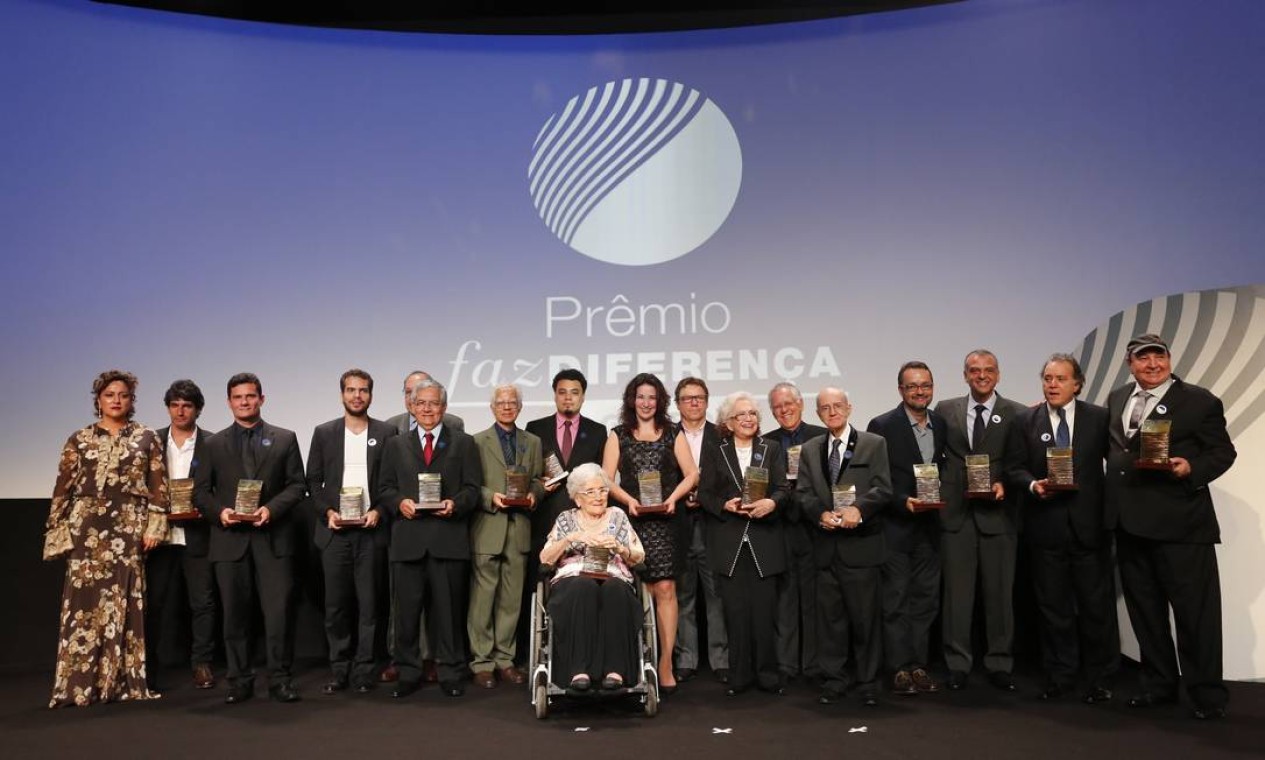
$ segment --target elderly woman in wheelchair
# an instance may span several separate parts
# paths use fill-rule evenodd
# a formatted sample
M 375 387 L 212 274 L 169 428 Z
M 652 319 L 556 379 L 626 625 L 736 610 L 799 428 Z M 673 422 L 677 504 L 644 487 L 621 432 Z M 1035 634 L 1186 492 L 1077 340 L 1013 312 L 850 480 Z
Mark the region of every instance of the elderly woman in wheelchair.
M 576 467 L 567 480 L 567 492 L 578 507 L 559 514 L 540 556 L 541 564 L 556 566 L 546 606 L 552 622 L 552 680 L 571 692 L 584 693 L 594 689 L 599 677 L 601 690 L 616 691 L 638 681 L 640 664 L 639 639 L 643 610 L 631 568 L 642 562 L 645 552 L 624 511 L 607 508 L 611 483 L 598 465 L 587 463 Z

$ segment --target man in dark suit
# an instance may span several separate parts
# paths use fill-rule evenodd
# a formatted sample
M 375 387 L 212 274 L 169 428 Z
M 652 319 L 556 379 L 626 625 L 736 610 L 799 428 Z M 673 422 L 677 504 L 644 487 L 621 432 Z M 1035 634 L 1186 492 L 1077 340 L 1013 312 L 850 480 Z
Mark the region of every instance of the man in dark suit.
M 415 370 L 405 377 L 403 385 L 403 394 L 405 411 L 389 418 L 386 422 L 395 428 L 398 434 L 410 433 L 416 430 L 417 424 L 415 417 L 411 413 L 409 398 L 415 386 L 422 381 L 432 378 L 430 374 L 421 370 Z M 442 419 L 442 424 L 451 430 L 464 433 L 464 423 L 461 417 L 446 412 Z
M 325 590 L 325 622 L 332 678 L 322 689 L 329 696 L 352 685 L 359 694 L 371 690 L 377 658 L 379 600 L 386 585 L 384 567 L 389 530 L 380 501 L 379 476 L 381 458 L 388 440 L 397 434 L 394 426 L 368 417 L 373 393 L 373 378 L 361 369 L 349 369 L 339 378 L 344 415 L 314 428 L 307 464 L 307 482 L 317 514 L 313 541 L 320 550 Z M 363 526 L 340 525 L 341 490 L 359 489 L 359 507 L 363 514 Z
M 797 486 L 804 520 L 815 527 L 813 541 L 817 575 L 818 624 L 818 660 L 824 680 L 819 702 L 826 705 L 839 701 L 853 682 L 865 707 L 878 706 L 878 678 L 881 665 L 882 626 L 880 594 L 880 567 L 886 554 L 882 514 L 891 500 L 891 480 L 885 441 L 880 436 L 855 430 L 848 422 L 852 407 L 844 390 L 828 387 L 817 393 L 817 412 L 829 432 L 802 445 Z M 847 671 L 850 660 L 853 666 L 851 677 Z
M 892 503 L 883 520 L 888 553 L 881 570 L 882 584 L 884 649 L 887 667 L 893 674 L 893 693 L 904 696 L 938 692 L 940 687 L 928 671 L 930 630 L 939 612 L 941 574 L 939 517 L 934 509 L 923 507 L 917 499 L 914 465 L 933 464 L 944 469 L 947 428 L 942 417 L 930 408 L 934 389 L 932 373 L 923 361 L 907 361 L 898 372 L 898 391 L 902 400 L 896 408 L 871 420 L 866 431 L 882 436 L 886 440 L 893 494 Z
M 1186 383 L 1172 374 L 1169 347 L 1160 335 L 1148 334 L 1136 337 L 1127 344 L 1126 359 L 1135 381 L 1112 392 L 1109 398 L 1109 431 L 1106 528 L 1116 530 L 1118 560 L 1125 601 L 1141 652 L 1141 692 L 1129 701 L 1131 707 L 1145 707 L 1177 701 L 1179 673 L 1198 719 L 1224 718 L 1229 697 L 1222 676 L 1222 642 L 1219 573 L 1214 546 L 1221 537 L 1208 485 L 1231 467 L 1237 455 L 1227 430 L 1222 402 L 1206 389 Z M 1170 422 L 1166 469 L 1138 468 L 1142 424 L 1150 420 Z M 1177 632 L 1177 652 L 1171 637 L 1168 611 L 1171 605 Z
M 964 377 L 970 389 L 969 395 L 941 401 L 936 408 L 946 425 L 946 466 L 942 472 L 941 549 L 943 585 L 942 616 L 944 655 L 949 671 L 949 689 L 964 689 L 974 661 L 971 634 L 977 582 L 982 585 L 987 647 L 984 662 L 992 686 L 1013 693 L 1013 646 L 1014 632 L 1013 591 L 1017 551 L 1017 525 L 1016 502 L 1003 485 L 1006 449 L 1010 428 L 1026 408 L 1022 404 L 1001 397 L 995 390 L 1001 376 L 997 359 L 991 351 L 980 349 L 968 353 L 964 362 Z M 967 498 L 967 455 L 989 455 L 991 489 L 989 496 Z
M 1074 689 L 1082 666 L 1090 686 L 1082 698 L 1089 704 L 1109 701 L 1120 655 L 1110 537 L 1103 525 L 1104 487 L 1103 466 L 1106 458 L 1108 410 L 1077 399 L 1085 379 L 1077 358 L 1067 354 L 1054 354 L 1044 365 L 1041 378 L 1045 402 L 1024 412 L 1011 428 L 1007 481 L 1021 501 L 1023 535 L 1028 546 L 1035 599 L 1040 614 L 1043 663 L 1047 681 L 1039 698 L 1053 701 Z M 1047 452 L 1052 448 L 1071 448 L 1075 490 L 1061 490 L 1049 480 Z
M 215 684 L 212 666 L 215 649 L 216 603 L 213 572 L 208 555 L 210 526 L 199 514 L 195 519 L 178 521 L 172 518 L 168 537 L 164 543 L 146 555 L 146 639 L 148 670 L 152 689 L 160 661 L 159 654 L 177 621 L 189 616 L 191 639 L 191 659 L 194 687 L 201 689 L 213 688 Z M 166 448 L 168 481 L 194 477 L 200 460 L 204 458 L 209 435 L 196 424 L 205 403 L 201 389 L 191 380 L 177 380 L 167 389 L 164 399 L 171 425 L 156 431 Z
M 589 462 L 601 465 L 608 429 L 599 422 L 581 416 L 588 381 L 579 369 L 560 370 L 551 380 L 557 413 L 527 422 L 526 430 L 541 439 L 543 460 L 554 454 L 567 472 L 584 463 Z M 567 494 L 564 480 L 545 488 L 545 496 L 531 515 L 531 543 L 524 583 L 522 610 L 528 610 L 539 572 L 539 555 L 558 515 L 572 506 Z M 516 650 L 522 659 L 528 655 L 531 614 L 522 614 L 519 619 Z
M 264 422 L 259 414 L 265 399 L 258 376 L 243 372 L 228 379 L 228 403 L 235 422 L 206 442 L 206 460 L 199 463 L 195 478 L 194 499 L 197 507 L 212 524 L 209 553 L 224 608 L 224 633 L 230 688 L 226 703 L 241 703 L 253 695 L 254 674 L 251 657 L 253 600 L 257 596 L 262 609 L 271 698 L 284 703 L 300 700 L 290 681 L 293 650 L 293 548 L 290 514 L 306 494 L 301 456 L 295 433 Z M 243 520 L 234 509 L 239 480 L 259 480 L 262 485 L 254 521 Z
M 792 382 L 779 382 L 768 392 L 768 404 L 779 427 L 764 435 L 764 439 L 778 443 L 786 466 L 791 489 L 783 509 L 783 535 L 786 541 L 786 571 L 778 576 L 778 610 L 776 622 L 779 669 L 788 680 L 801 675 L 812 680 L 821 676 L 817 661 L 817 608 L 816 585 L 817 570 L 813 552 L 813 537 L 817 530 L 814 521 L 801 520 L 802 506 L 795 487 L 797 467 L 803 444 L 812 439 L 827 434 L 826 428 L 803 421 L 804 402 L 801 392 Z M 791 466 L 793 457 L 796 467 Z
M 398 615 L 395 622 L 396 665 L 400 676 L 393 697 L 402 698 L 417 690 L 422 680 L 419 620 L 425 610 L 429 639 L 434 651 L 440 686 L 446 696 L 458 697 L 464 693 L 463 679 L 467 664 L 465 640 L 466 602 L 470 578 L 470 543 L 467 520 L 478 506 L 482 481 L 481 465 L 475 442 L 469 435 L 443 427 L 442 418 L 447 406 L 446 389 L 432 378 L 419 382 L 413 390 L 411 404 L 418 426 L 414 433 L 389 438 L 380 476 L 381 495 L 379 501 L 391 516 L 390 562 Z M 433 504 L 420 501 L 419 477 L 422 473 L 441 475 L 440 501 Z
M 709 563 L 704 531 L 705 518 L 695 488 L 686 500 L 690 526 L 690 541 L 681 576 L 677 580 L 677 596 L 679 612 L 674 671 L 678 682 L 687 681 L 694 677 L 700 661 L 698 636 L 697 603 L 700 585 L 704 596 L 707 625 L 707 652 L 709 665 L 714 675 L 723 680 L 729 671 L 728 641 L 723 607 L 715 576 Z M 709 396 L 707 385 L 701 378 L 687 377 L 679 382 L 674 391 L 674 400 L 681 417 L 679 430 L 685 437 L 696 465 L 700 466 L 704 450 L 720 444 L 720 435 L 715 424 L 706 420 Z

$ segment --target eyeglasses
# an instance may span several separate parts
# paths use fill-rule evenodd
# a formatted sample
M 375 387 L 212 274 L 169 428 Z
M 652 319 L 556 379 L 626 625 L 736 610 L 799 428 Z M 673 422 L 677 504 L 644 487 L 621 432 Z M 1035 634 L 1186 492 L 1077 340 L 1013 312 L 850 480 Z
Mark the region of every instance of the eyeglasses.
M 603 497 L 603 498 L 609 494 L 610 489 L 605 487 L 590 489 L 579 491 L 578 494 L 590 499 L 594 498 Z
M 494 407 L 503 408 L 516 408 L 519 406 L 519 402 L 515 401 L 498 401 L 493 404 Z
M 931 391 L 934 387 L 933 383 L 927 383 L 915 384 L 911 383 L 900 386 L 902 390 L 906 392 L 925 391 Z
M 429 409 L 442 407 L 443 403 L 439 401 L 425 400 L 417 400 L 413 402 L 413 406 Z
M 678 400 L 678 404 L 686 404 L 707 403 L 708 397 L 704 395 L 689 395 L 687 396 L 681 396 Z
M 747 410 L 730 415 L 729 419 L 758 419 L 759 415 L 756 410 Z

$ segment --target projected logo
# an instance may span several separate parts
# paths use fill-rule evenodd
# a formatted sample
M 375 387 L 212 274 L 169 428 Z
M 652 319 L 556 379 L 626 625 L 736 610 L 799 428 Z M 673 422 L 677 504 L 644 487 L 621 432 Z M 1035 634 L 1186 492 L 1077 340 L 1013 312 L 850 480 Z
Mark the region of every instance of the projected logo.
M 732 209 L 741 185 L 742 158 L 737 136 L 728 119 L 711 100 L 685 85 L 660 79 L 630 78 L 595 87 L 571 99 L 562 111 L 549 117 L 537 136 L 528 173 L 530 193 L 540 217 L 559 239 L 580 253 L 607 263 L 636 266 L 657 264 L 681 257 L 704 243 L 720 228 Z

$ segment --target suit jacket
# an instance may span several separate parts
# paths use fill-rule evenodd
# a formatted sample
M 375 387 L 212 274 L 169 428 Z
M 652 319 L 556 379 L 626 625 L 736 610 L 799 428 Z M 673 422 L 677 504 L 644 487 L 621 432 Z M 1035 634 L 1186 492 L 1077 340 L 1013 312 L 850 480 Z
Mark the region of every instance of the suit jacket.
M 388 439 L 379 477 L 381 492 L 380 502 L 392 518 L 390 549 L 391 561 L 419 561 L 430 555 L 440 559 L 470 560 L 470 541 L 468 533 L 468 518 L 479 505 L 482 485 L 482 469 L 476 444 L 471 436 L 444 426 L 435 444 L 431 464 L 424 465 L 422 444 L 416 431 Z M 454 500 L 454 513 L 447 517 L 439 517 L 422 510 L 412 520 L 403 518 L 398 507 L 405 498 L 417 501 L 419 494 L 417 475 L 424 473 L 441 473 L 441 498 Z
M 1108 411 L 1103 407 L 1076 400 L 1072 435 L 1073 465 L 1078 491 L 1055 492 L 1049 499 L 1041 499 L 1030 491 L 1031 484 L 1048 476 L 1046 453 L 1054 444 L 1055 432 L 1051 424 L 1047 404 L 1043 403 L 1024 412 L 1011 428 L 1008 447 L 1007 488 L 1014 490 L 1019 499 L 1025 539 L 1038 546 L 1058 549 L 1067 546 L 1074 539 L 1083 547 L 1094 548 L 1109 540 L 1103 526 L 1104 490 L 1104 465 L 1107 445 Z
M 537 436 L 522 429 L 516 431 L 516 451 L 514 461 L 506 462 L 495 423 L 490 427 L 474 435 L 482 465 L 482 484 L 479 506 L 471 518 L 470 536 L 473 553 L 499 556 L 512 551 L 525 554 L 531 550 L 531 514 L 518 509 L 502 510 L 495 507 L 492 500 L 494 493 L 506 493 L 506 467 L 510 465 L 522 465 L 531 479 L 531 493 L 535 496 L 537 507 L 542 504 L 545 491 L 539 479 L 543 471 L 543 458 L 541 454 L 541 441 Z
M 802 517 L 811 527 L 815 561 L 819 569 L 827 568 L 836 561 L 849 568 L 879 566 L 885 559 L 886 548 L 881 515 L 891 502 L 892 485 L 885 441 L 881 436 L 853 429 L 857 439 L 851 458 L 846 460 L 837 480 L 832 484 L 829 478 L 828 435 L 815 437 L 803 445 L 796 489 L 800 497 Z M 817 527 L 821 514 L 833 508 L 832 485 L 853 485 L 856 489 L 856 505 L 862 516 L 861 524 L 852 529 L 823 530 Z
M 581 416 L 579 428 L 574 440 L 570 460 L 563 460 L 556 429 L 556 414 L 527 422 L 526 430 L 540 438 L 542 445 L 542 460 L 548 457 L 550 453 L 556 454 L 564 469 L 569 470 L 582 463 L 591 462 L 600 466 L 608 432 L 605 426 L 587 417 Z M 538 506 L 532 517 L 532 545 L 537 551 L 542 548 L 550 530 L 559 514 L 572 506 L 564 484 L 545 497 L 544 502 Z
M 769 469 L 769 496 L 778 507 L 764 518 L 750 519 L 724 510 L 725 502 L 742 494 L 745 473 L 740 465 L 732 437 L 719 437 L 709 444 L 705 439 L 700 458 L 701 481 L 698 496 L 702 508 L 708 516 L 705 532 L 708 559 L 713 571 L 727 577 L 732 577 L 744 539 L 749 542 L 760 578 L 781 574 L 786 568 L 786 546 L 782 525 L 789 494 L 784 459 L 777 443 L 759 439 L 753 443 L 751 465 Z
M 314 543 L 323 550 L 332 539 L 332 533 L 328 527 L 326 512 L 331 509 L 337 511 L 339 507 L 339 492 L 343 485 L 345 445 L 345 419 L 340 417 L 315 427 L 313 432 L 307 463 L 307 486 L 317 513 L 315 522 Z M 389 514 L 382 508 L 379 481 L 380 464 L 389 439 L 396 436 L 396 429 L 388 423 L 370 418 L 367 431 L 366 459 L 368 470 L 369 500 L 370 508 L 379 511 L 379 525 L 369 530 L 376 544 L 386 546 L 390 530 Z
M 185 533 L 185 546 L 189 556 L 204 557 L 208 555 L 210 540 L 210 527 L 205 520 L 191 520 L 183 522 L 175 523 L 171 525 L 183 528 Z M 206 443 L 212 434 L 197 426 L 195 436 L 195 441 L 193 457 L 190 466 L 189 477 L 195 478 L 201 462 L 206 453 Z M 157 430 L 157 435 L 165 453 L 170 430 L 170 426 Z
M 797 524 L 802 522 L 802 508 L 799 495 L 792 481 L 788 481 L 789 491 L 787 497 L 787 506 L 783 513 L 782 519 L 786 522 Z M 783 431 L 780 427 L 761 436 L 762 440 L 778 444 L 778 449 L 781 454 L 783 467 L 787 468 L 788 456 L 786 449 L 783 445 Z M 801 445 L 816 437 L 826 435 L 829 431 L 824 427 L 807 423 L 801 421 Z M 787 528 L 788 534 L 793 536 L 802 534 L 802 529 L 794 528 Z M 798 538 L 793 538 L 792 541 L 807 541 L 802 535 Z M 810 524 L 809 528 L 816 528 Z
M 400 413 L 389 418 L 386 422 L 393 427 L 400 436 L 416 431 L 412 423 L 414 418 L 409 413 Z M 441 422 L 443 427 L 459 432 L 464 432 L 464 423 L 461 417 L 446 412 L 442 417 Z
M 1186 383 L 1174 376 L 1172 385 L 1147 418 L 1171 420 L 1169 456 L 1187 458 L 1191 467 L 1190 477 L 1179 480 L 1167 472 L 1137 469 L 1133 466 L 1140 453 L 1140 434 L 1127 438 L 1121 419 L 1134 387 L 1133 382 L 1110 393 L 1108 407 L 1109 437 L 1107 470 L 1105 524 L 1108 529 L 1119 528 L 1130 534 L 1159 541 L 1210 544 L 1220 542 L 1219 528 L 1208 485 L 1231 467 L 1237 454 L 1227 431 L 1222 402 L 1206 389 Z
M 246 478 L 233 424 L 206 440 L 204 458 L 200 461 L 195 479 L 194 502 L 210 523 L 210 542 L 208 555 L 212 562 L 240 560 L 247 553 L 251 532 L 261 532 L 267 535 L 274 557 L 284 557 L 293 555 L 291 512 L 306 496 L 306 488 L 301 456 L 295 433 L 272 425 L 261 420 L 257 427 L 259 435 L 256 479 L 263 481 L 259 505 L 268 507 L 270 514 L 269 524 L 263 527 L 241 524 L 226 529 L 220 522 L 221 511 L 234 506 L 238 481 Z
M 1018 530 L 1017 500 L 1012 489 L 1006 489 L 1006 498 L 1000 502 L 988 500 L 969 500 L 965 499 L 966 483 L 965 456 L 974 453 L 990 455 L 991 482 L 1004 482 L 1006 453 L 1011 427 L 1028 407 L 997 395 L 992 421 L 987 424 L 981 445 L 972 450 L 966 423 L 967 407 L 970 397 L 964 396 L 941 401 L 934 410 L 944 419 L 947 432 L 945 445 L 946 463 L 941 472 L 942 489 L 941 494 L 946 506 L 940 510 L 941 528 L 953 532 L 961 531 L 968 519 L 972 520 L 977 530 L 986 535 L 1016 534 Z
M 890 547 L 895 551 L 908 551 L 918 530 L 939 530 L 939 518 L 934 509 L 913 513 L 906 508 L 907 499 L 915 497 L 917 490 L 913 466 L 924 462 L 905 407 L 902 403 L 894 409 L 872 419 L 867 427 L 867 431 L 881 436 L 886 440 L 892 487 L 891 507 L 884 516 L 884 525 Z M 944 418 L 929 408 L 927 412 L 933 440 L 933 456 L 929 463 L 937 464 L 942 474 L 946 466 L 945 450 L 947 430 Z

